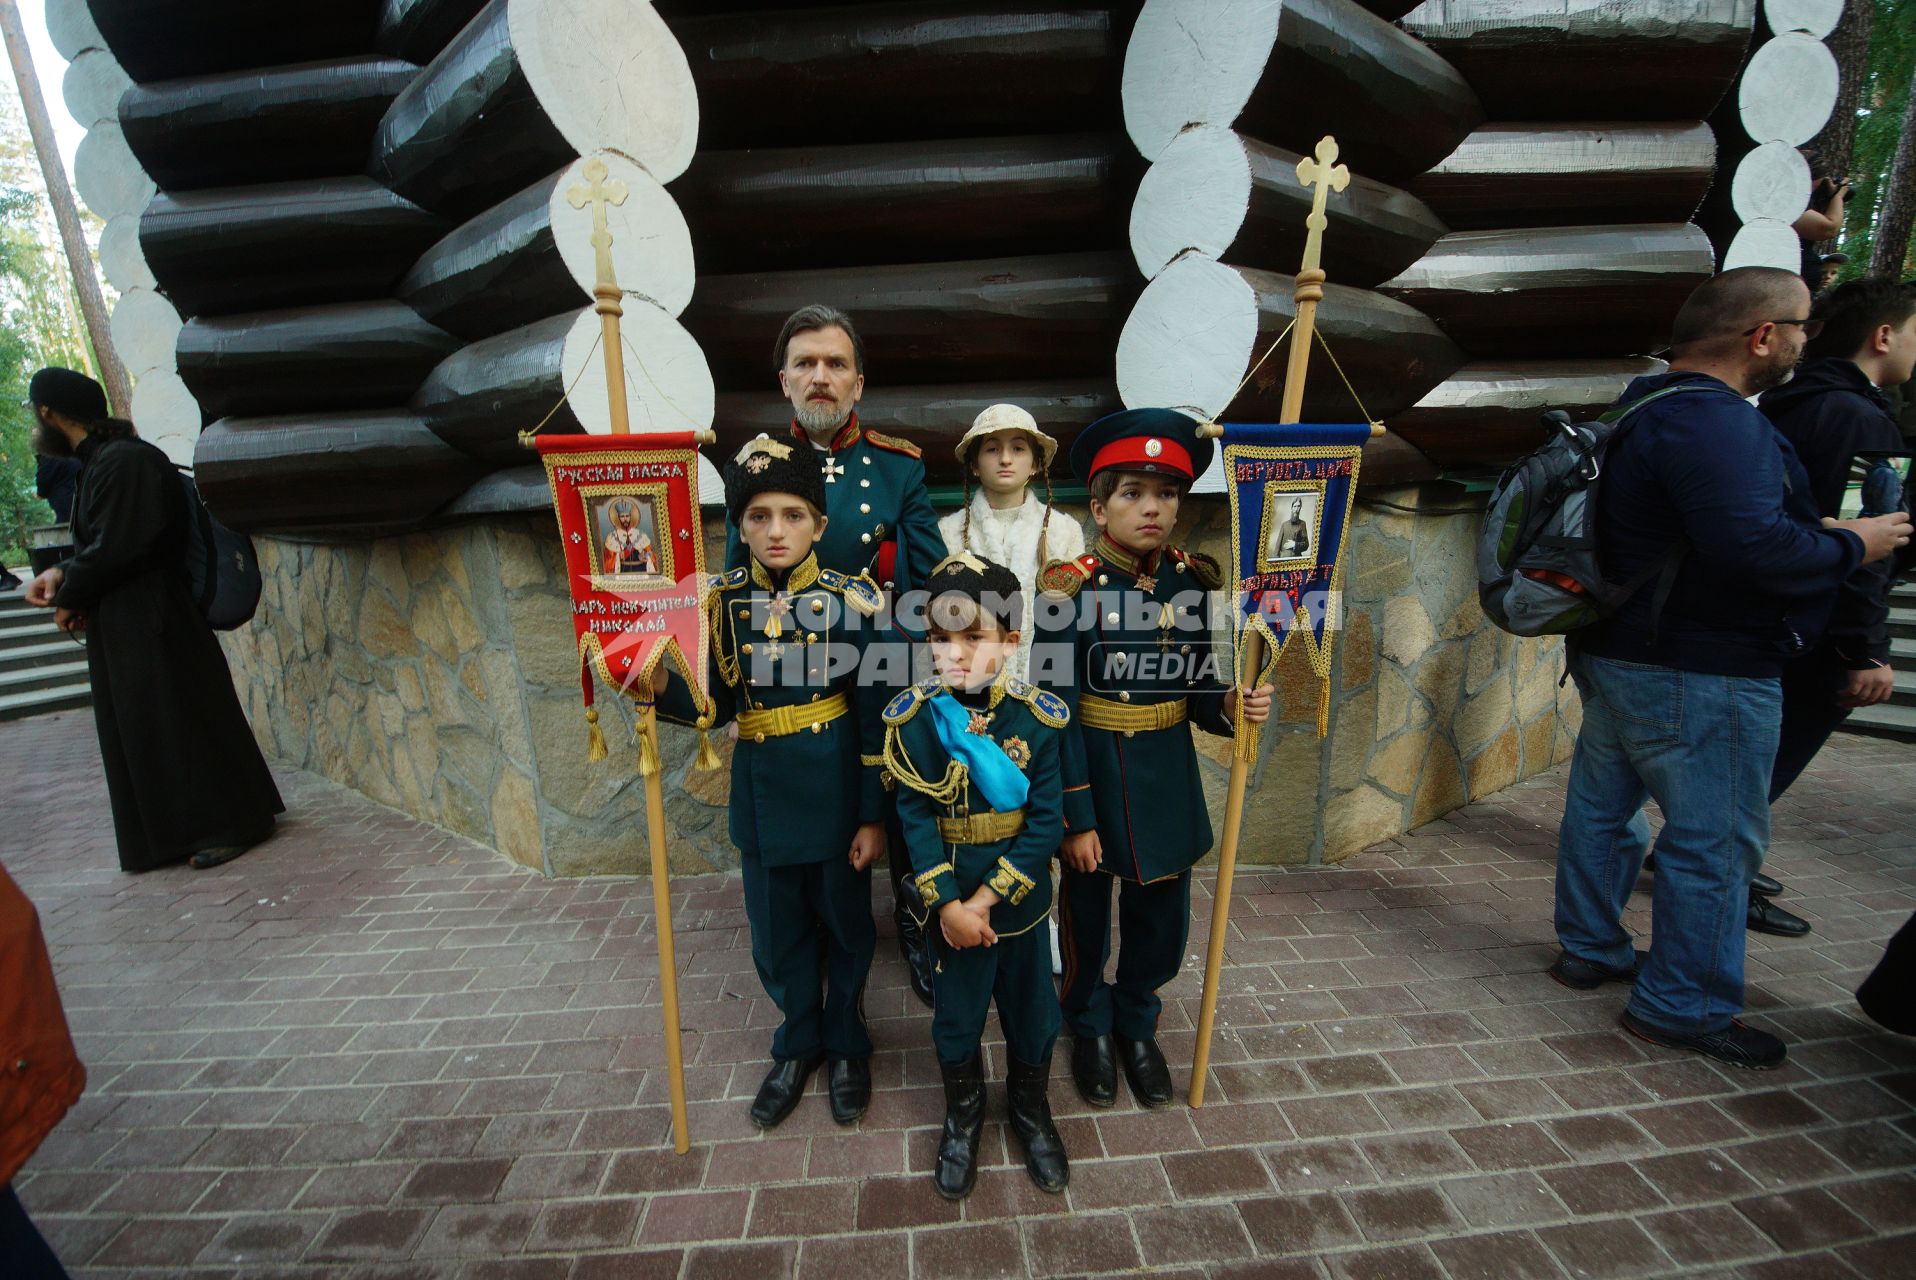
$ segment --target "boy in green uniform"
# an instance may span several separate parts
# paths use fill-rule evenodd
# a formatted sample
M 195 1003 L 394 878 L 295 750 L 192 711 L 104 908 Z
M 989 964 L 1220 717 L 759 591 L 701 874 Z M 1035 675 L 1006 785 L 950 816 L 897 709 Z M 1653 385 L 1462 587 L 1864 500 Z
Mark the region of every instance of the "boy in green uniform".
M 730 835 L 740 851 L 745 902 L 757 974 L 785 1018 L 772 1040 L 773 1065 L 751 1107 L 753 1123 L 769 1129 L 789 1116 L 820 1060 L 830 1059 L 828 1094 L 834 1119 L 845 1125 L 861 1117 L 870 1102 L 869 1039 L 859 1005 L 877 940 L 870 909 L 870 866 L 884 852 L 879 754 L 883 739 L 878 692 L 858 689 L 858 669 L 880 594 L 870 578 L 820 568 L 812 547 L 825 526 L 823 485 L 815 462 L 789 443 L 761 438 L 748 442 L 724 472 L 727 513 L 750 551 L 750 563 L 711 578 L 701 599 L 712 641 L 710 690 L 717 707 L 716 725 L 735 718 L 740 729 L 731 772 Z M 683 679 L 661 667 L 653 684 L 661 717 L 695 723 L 698 711 Z
M 897 781 L 898 810 L 935 952 L 933 1037 L 946 1093 L 946 1116 L 934 1173 L 934 1188 L 947 1199 L 962 1199 L 974 1186 L 985 1095 L 980 1041 L 994 996 L 1008 1052 L 1008 1116 L 1033 1181 L 1046 1192 L 1062 1192 L 1069 1180 L 1068 1160 L 1047 1104 L 1049 1068 L 1060 1019 L 1050 964 L 1051 861 L 1062 833 L 1061 732 L 1069 718 L 1064 701 L 1011 676 L 1024 607 L 1018 577 L 1009 569 L 961 552 L 938 564 L 929 577 L 928 639 L 939 674 L 899 694 L 885 709 L 885 766 Z
M 1191 867 L 1211 848 L 1212 838 L 1190 723 L 1229 737 L 1241 696 L 1243 719 L 1258 724 L 1270 714 L 1271 686 L 1244 693 L 1225 684 L 1230 656 L 1212 648 L 1210 594 L 1222 581 L 1216 561 L 1167 546 L 1184 492 L 1210 462 L 1213 446 L 1186 414 L 1143 408 L 1107 415 L 1082 431 L 1072 447 L 1072 468 L 1091 489 L 1090 511 L 1100 531 L 1088 555 L 1048 566 L 1040 575 L 1041 607 L 1055 609 L 1062 598 L 1075 600 L 1064 626 L 1033 652 L 1033 677 L 1063 692 L 1073 708 L 1063 753 L 1066 837 L 1061 850 L 1060 924 L 1064 964 L 1062 1006 L 1074 1036 L 1073 1078 L 1088 1103 L 1113 1106 L 1120 1063 L 1135 1099 L 1150 1108 L 1172 1101 L 1171 1077 L 1154 1035 L 1162 1005 L 1156 991 L 1179 974 L 1188 935 Z M 1114 880 L 1118 882 L 1118 959 L 1114 982 L 1107 982 Z

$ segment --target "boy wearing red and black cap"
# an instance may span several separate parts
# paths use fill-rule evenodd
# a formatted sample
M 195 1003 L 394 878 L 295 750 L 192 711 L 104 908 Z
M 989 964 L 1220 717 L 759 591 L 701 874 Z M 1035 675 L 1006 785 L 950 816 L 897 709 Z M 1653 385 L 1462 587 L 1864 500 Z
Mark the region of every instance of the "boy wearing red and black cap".
M 1082 431 L 1072 447 L 1072 469 L 1089 487 L 1097 536 L 1088 555 L 1051 564 L 1040 574 L 1041 610 L 1072 599 L 1068 617 L 1048 621 L 1049 644 L 1033 651 L 1033 679 L 1062 694 L 1072 710 L 1062 749 L 1065 813 L 1060 918 L 1064 958 L 1062 1012 L 1074 1035 L 1073 1076 L 1082 1094 L 1093 1106 L 1113 1106 L 1119 1064 L 1137 1101 L 1152 1108 L 1172 1101 L 1170 1074 L 1154 1037 L 1161 1004 L 1156 992 L 1181 969 L 1189 925 L 1191 868 L 1211 847 L 1212 837 L 1190 724 L 1228 737 L 1241 696 L 1246 721 L 1268 718 L 1271 688 L 1242 693 L 1228 684 L 1230 652 L 1211 643 L 1212 593 L 1223 581 L 1216 561 L 1169 546 L 1183 496 L 1210 462 L 1213 448 L 1188 415 L 1165 409 L 1135 409 L 1108 415 Z M 1116 980 L 1103 979 L 1111 948 L 1113 880 L 1118 883 Z

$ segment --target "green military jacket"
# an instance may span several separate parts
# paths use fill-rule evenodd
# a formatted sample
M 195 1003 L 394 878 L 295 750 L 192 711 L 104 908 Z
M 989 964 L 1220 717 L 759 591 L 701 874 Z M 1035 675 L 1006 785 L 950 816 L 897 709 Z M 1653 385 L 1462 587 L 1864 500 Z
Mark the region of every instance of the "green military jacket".
M 991 688 L 981 710 L 968 706 L 978 730 L 993 739 L 1026 774 L 1029 786 L 1021 829 L 1007 838 L 978 843 L 950 839 L 939 827 L 939 819 L 960 822 L 992 812 L 987 801 L 962 770 L 953 770 L 953 758 L 938 736 L 931 714 L 918 714 L 930 700 L 955 696 L 935 678 L 900 692 L 884 710 L 886 771 L 896 780 L 898 811 L 926 923 L 946 902 L 965 899 L 986 883 L 1002 898 L 991 914 L 992 929 L 1002 937 L 1025 933 L 1048 914 L 1052 898 L 1051 862 L 1062 838 L 1061 733 L 1070 718 L 1063 700 L 1017 679 L 1002 677 Z
M 1101 840 L 1104 870 L 1125 879 L 1149 882 L 1178 875 L 1202 858 L 1214 842 L 1190 726 L 1227 736 L 1233 731 L 1223 712 L 1229 653 L 1212 651 L 1211 592 L 1222 579 L 1215 561 L 1168 547 L 1141 560 L 1100 536 L 1086 556 L 1049 565 L 1039 575 L 1041 627 L 1032 655 L 1032 675 L 1060 693 L 1072 711 L 1062 750 L 1066 834 L 1095 830 Z M 1134 709 L 1187 699 L 1188 719 L 1164 728 L 1125 731 L 1089 726 L 1081 707 L 1085 693 Z
M 822 566 L 848 574 L 870 573 L 882 589 L 902 592 L 918 587 L 947 552 L 926 487 L 926 475 L 919 449 L 910 442 L 866 430 L 855 416 L 833 438 L 829 451 L 818 456 L 825 472 L 828 522 L 824 536 L 813 548 Z M 729 569 L 746 566 L 749 556 L 735 529 L 728 527 L 726 562 Z M 812 442 L 795 424 L 792 433 L 808 449 Z
M 881 769 L 883 689 L 860 689 L 858 672 L 881 599 L 873 581 L 821 568 L 811 555 L 781 582 L 757 562 L 711 577 L 700 599 L 711 641 L 707 684 L 717 708 L 715 727 L 739 718 L 741 728 L 731 768 L 730 836 L 742 853 L 760 858 L 769 866 L 799 865 L 846 857 L 858 825 L 882 820 Z M 747 722 L 769 711 L 802 716 L 808 707 L 840 694 L 851 703 L 848 714 L 789 733 L 752 732 Z M 689 686 L 675 673 L 656 705 L 661 718 L 695 724 L 698 713 Z

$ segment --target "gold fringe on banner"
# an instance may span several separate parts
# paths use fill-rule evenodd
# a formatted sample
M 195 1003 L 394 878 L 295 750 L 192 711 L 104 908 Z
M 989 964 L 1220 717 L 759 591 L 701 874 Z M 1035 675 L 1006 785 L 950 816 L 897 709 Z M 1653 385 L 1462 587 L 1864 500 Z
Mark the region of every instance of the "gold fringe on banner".
M 657 743 L 654 734 L 642 731 L 640 737 L 640 756 L 638 773 L 642 777 L 650 777 L 660 773 L 662 767 Z
M 599 714 L 596 708 L 587 708 L 586 717 L 589 727 L 587 757 L 588 762 L 597 763 L 606 760 L 609 754 L 606 740 L 599 722 Z

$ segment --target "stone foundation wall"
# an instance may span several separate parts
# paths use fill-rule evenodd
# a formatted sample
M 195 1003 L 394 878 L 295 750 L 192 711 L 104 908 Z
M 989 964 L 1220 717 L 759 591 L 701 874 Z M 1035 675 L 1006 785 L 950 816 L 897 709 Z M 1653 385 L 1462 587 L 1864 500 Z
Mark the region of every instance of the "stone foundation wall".
M 267 583 L 257 619 L 224 640 L 240 695 L 266 752 L 485 844 L 548 876 L 643 872 L 649 861 L 633 714 L 616 696 L 597 700 L 612 758 L 589 765 L 562 558 L 550 516 L 539 513 L 364 544 L 324 545 L 257 539 Z M 1332 861 L 1566 759 L 1577 723 L 1574 692 L 1560 688 L 1562 643 L 1516 640 L 1489 626 L 1476 605 L 1472 559 L 1476 521 L 1468 516 L 1418 515 L 1360 506 L 1348 552 L 1344 633 L 1336 646 L 1329 739 L 1315 737 L 1318 682 L 1299 648 L 1279 663 L 1279 723 L 1266 735 L 1249 786 L 1240 857 L 1262 863 Z M 727 772 L 693 772 L 694 733 L 664 725 L 666 819 L 672 868 L 689 874 L 737 865 L 726 830 Z M 1228 563 L 1228 514 L 1220 498 L 1190 501 L 1178 541 Z M 1230 759 L 1228 741 L 1198 733 L 1214 827 L 1220 831 Z M 1419 506 L 1417 489 L 1365 494 L 1367 499 Z M 722 529 L 707 522 L 708 561 L 716 564 Z

